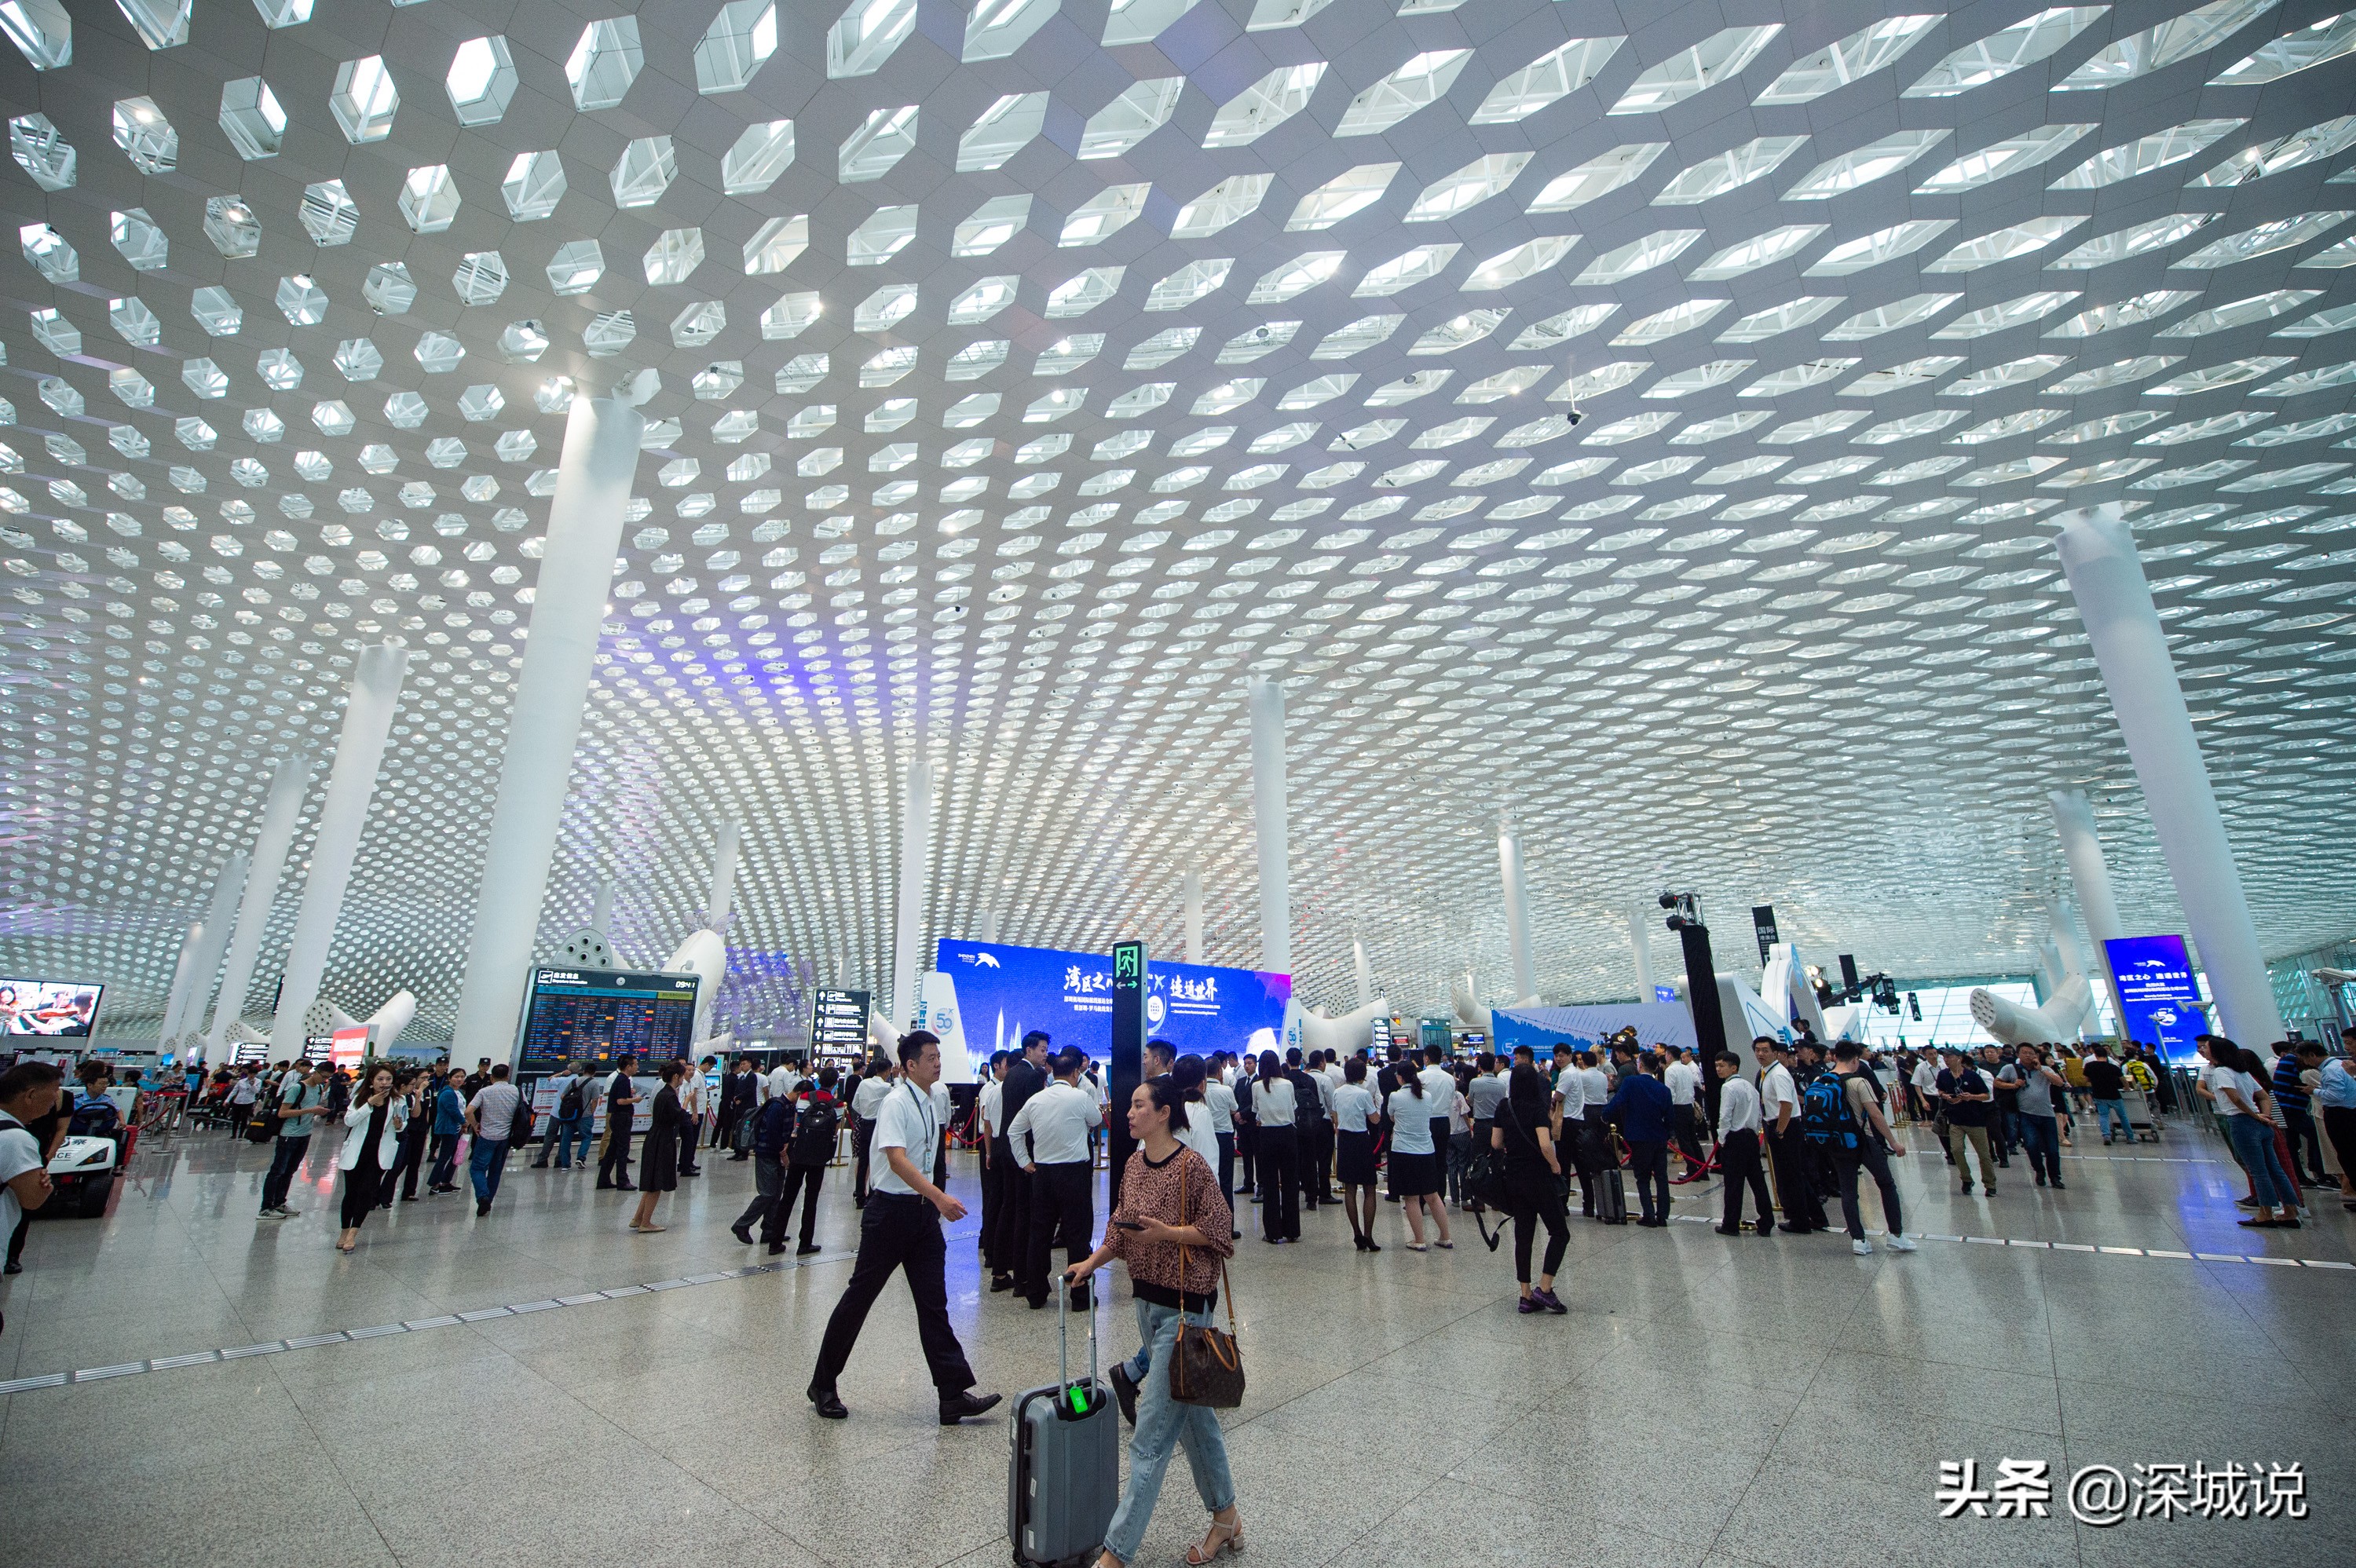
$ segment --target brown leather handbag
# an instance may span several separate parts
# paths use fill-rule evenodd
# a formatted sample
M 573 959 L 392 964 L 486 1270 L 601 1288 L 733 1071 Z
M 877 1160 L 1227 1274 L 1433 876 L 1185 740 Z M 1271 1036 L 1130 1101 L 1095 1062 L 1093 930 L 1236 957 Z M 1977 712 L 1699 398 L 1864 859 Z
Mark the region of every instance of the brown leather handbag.
M 1226 1265 L 1223 1258 L 1220 1274 L 1221 1294 L 1228 1319 L 1228 1330 L 1186 1323 L 1182 1317 L 1170 1372 L 1171 1395 L 1176 1402 L 1215 1409 L 1233 1409 L 1240 1404 L 1246 1382 L 1236 1337 L 1236 1320 Z M 1182 1218 L 1189 1209 L 1185 1170 L 1182 1168 Z M 1183 1281 L 1188 1250 L 1181 1246 L 1181 1276 Z

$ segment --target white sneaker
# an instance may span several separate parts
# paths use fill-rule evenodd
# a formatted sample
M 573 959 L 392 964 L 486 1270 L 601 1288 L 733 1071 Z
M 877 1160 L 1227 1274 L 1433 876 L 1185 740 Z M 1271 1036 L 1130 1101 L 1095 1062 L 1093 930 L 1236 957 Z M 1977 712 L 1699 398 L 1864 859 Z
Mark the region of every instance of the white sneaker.
M 1874 1250 L 1870 1243 L 1862 1239 L 1857 1239 L 1852 1242 L 1852 1250 L 1855 1254 L 1861 1256 L 1871 1255 Z
M 1901 1235 L 1889 1238 L 1887 1244 L 1891 1251 L 1910 1253 L 1917 1250 L 1917 1244 L 1912 1239 Z

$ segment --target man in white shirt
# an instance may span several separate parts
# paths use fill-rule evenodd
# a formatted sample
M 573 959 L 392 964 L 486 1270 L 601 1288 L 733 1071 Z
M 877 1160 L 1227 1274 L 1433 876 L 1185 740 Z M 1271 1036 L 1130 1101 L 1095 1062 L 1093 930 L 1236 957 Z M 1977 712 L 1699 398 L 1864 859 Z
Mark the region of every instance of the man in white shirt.
M 855 1164 L 853 1197 L 854 1208 L 863 1210 L 870 1184 L 871 1145 L 880 1110 L 895 1083 L 895 1072 L 880 1055 L 873 1059 L 851 1100 Z
M 939 1424 L 948 1427 L 996 1407 L 1001 1396 L 973 1394 L 974 1376 L 948 1317 L 945 1277 L 946 1244 L 940 1225 L 964 1219 L 965 1208 L 926 1177 L 926 1152 L 937 1146 L 940 1131 L 930 1092 L 941 1071 L 938 1037 L 919 1029 L 903 1036 L 897 1048 L 903 1078 L 888 1082 L 877 1108 L 872 1140 L 886 1163 L 865 1208 L 855 1270 L 829 1322 L 807 1395 L 821 1417 L 838 1421 L 849 1415 L 837 1392 L 837 1381 L 851 1352 L 869 1311 L 894 1271 L 904 1269 L 916 1313 L 920 1342 L 937 1393 Z
M 520 1093 L 509 1083 L 511 1069 L 504 1061 L 491 1068 L 489 1083 L 476 1094 L 464 1112 L 465 1127 L 473 1138 L 469 1161 L 470 1175 L 477 1200 L 477 1216 L 488 1215 L 498 1190 L 509 1149 L 517 1134 L 517 1123 L 523 1109 Z
M 1765 1136 L 1772 1168 L 1775 1190 L 1781 1199 L 1783 1216 L 1782 1230 L 1800 1234 L 1825 1228 L 1826 1218 L 1810 1175 L 1811 1161 L 1804 1147 L 1796 1083 L 1790 1067 L 1791 1049 L 1771 1037 L 1754 1037 L 1754 1055 L 1763 1063 L 1759 1086 Z
M 783 1059 L 766 1074 L 763 1083 L 764 1091 L 763 1101 L 771 1098 L 793 1096 L 798 1090 L 802 1075 L 791 1061 Z
M 1068 1265 L 1090 1255 L 1094 1249 L 1090 1131 L 1103 1125 L 1103 1113 L 1093 1093 L 1078 1083 L 1087 1059 L 1076 1049 L 1066 1047 L 1055 1060 L 1055 1080 L 1030 1098 L 1008 1125 L 1008 1137 L 1015 1157 L 1031 1179 L 1031 1211 L 1016 1287 L 1036 1310 L 1049 1300 L 1048 1259 L 1059 1232 Z M 1072 1306 L 1084 1307 L 1079 1288 L 1074 1288 Z
M 1700 1072 L 1680 1046 L 1665 1043 L 1660 1048 L 1668 1060 L 1662 1077 L 1672 1096 L 1672 1145 L 1687 1163 L 1687 1172 L 1675 1179 L 1677 1184 L 1687 1184 L 1704 1178 L 1709 1168 L 1709 1159 L 1702 1153 L 1698 1101 Z
M 1446 1053 L 1440 1047 L 1431 1047 L 1424 1052 L 1426 1065 L 1418 1075 L 1424 1088 L 1426 1104 L 1432 1108 L 1431 1125 L 1432 1147 L 1444 1159 L 1451 1141 L 1450 1113 L 1458 1092 L 1454 1076 L 1445 1066 Z
M 717 1056 L 706 1056 L 691 1066 L 683 1076 L 677 1094 L 683 1115 L 680 1134 L 677 1175 L 683 1178 L 701 1175 L 701 1169 L 694 1157 L 701 1141 L 703 1114 L 712 1104 L 710 1078 L 719 1066 Z
M 1236 1150 L 1235 1115 L 1237 1101 L 1233 1091 L 1221 1075 L 1207 1076 L 1203 1088 L 1203 1104 L 1207 1112 L 1219 1156 L 1215 1163 L 1223 1196 L 1228 1200 L 1232 1211 L 1234 1162 Z
M 49 1200 L 53 1188 L 47 1170 L 47 1155 L 27 1125 L 57 1107 L 62 1072 L 52 1063 L 22 1061 L 0 1074 L 0 1237 L 13 1237 L 24 1211 L 40 1209 Z
M 1772 1236 L 1775 1222 L 1773 1204 L 1762 1164 L 1762 1115 L 1760 1093 L 1740 1074 L 1740 1058 L 1730 1051 L 1718 1055 L 1716 1068 L 1719 1082 L 1719 1155 L 1724 1188 L 1723 1217 L 1718 1231 L 1726 1235 L 1741 1234 L 1745 1187 L 1751 1191 L 1757 1212 L 1756 1233 L 1762 1237 Z
M 982 1220 L 980 1247 L 984 1266 L 993 1275 L 993 1290 L 999 1278 L 1009 1282 L 1003 1288 L 1011 1288 L 1014 1259 L 1005 1251 L 1003 1239 L 1008 1231 L 1011 1184 L 1003 1179 L 1012 1162 L 1004 1136 L 1005 1119 L 1002 1110 L 1003 1081 L 1012 1053 L 1001 1050 L 992 1053 L 987 1077 L 978 1094 L 978 1114 L 981 1131 L 980 1146 Z

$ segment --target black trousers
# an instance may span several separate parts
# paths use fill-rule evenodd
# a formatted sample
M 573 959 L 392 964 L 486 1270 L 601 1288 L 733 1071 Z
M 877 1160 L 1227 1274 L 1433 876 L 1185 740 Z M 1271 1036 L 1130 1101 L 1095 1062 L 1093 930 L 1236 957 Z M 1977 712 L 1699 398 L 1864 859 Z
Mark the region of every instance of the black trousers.
M 1236 1134 L 1231 1132 L 1215 1134 L 1219 1155 L 1217 1174 L 1223 1197 L 1228 1203 L 1232 1214 L 1233 1203 Z
M 394 1179 L 399 1179 L 402 1196 L 414 1198 L 430 1134 L 430 1120 L 422 1116 L 414 1119 L 403 1128 L 400 1139 L 393 1168 L 386 1174 L 382 1196 L 388 1198 L 391 1195 Z
M 749 1228 L 755 1220 L 762 1221 L 765 1240 L 776 1240 L 773 1232 L 780 1234 L 783 1227 L 772 1225 L 771 1219 L 778 1205 L 785 1183 L 784 1165 L 778 1157 L 765 1154 L 755 1157 L 755 1193 L 748 1206 L 734 1223 L 736 1228 Z
M 1048 1270 L 1052 1248 L 1062 1245 L 1067 1265 L 1087 1257 L 1094 1249 L 1092 1160 L 1037 1165 L 1030 1179 L 1031 1204 L 1025 1253 L 1018 1287 L 1033 1305 L 1047 1301 L 1050 1291 Z M 1076 1295 L 1073 1305 L 1079 1305 L 1081 1297 Z
M 372 1157 L 359 1167 L 346 1170 L 344 1174 L 345 1186 L 341 1202 L 341 1224 L 346 1229 L 358 1230 L 368 1216 L 379 1204 L 384 1174 L 374 1163 Z
M 683 1119 L 679 1129 L 677 1161 L 680 1174 L 691 1174 L 700 1169 L 695 1161 L 695 1155 L 699 1146 L 700 1116 L 693 1116 Z
M 869 1311 L 895 1270 L 903 1270 L 917 1314 L 920 1342 L 938 1394 L 946 1401 L 969 1389 L 976 1381 L 948 1316 L 945 1277 L 945 1242 L 937 1212 L 922 1198 L 894 1193 L 873 1192 L 862 1214 L 860 1244 L 853 1273 L 829 1321 L 809 1387 L 812 1393 L 835 1392 L 839 1376 L 849 1359 Z
M 994 1275 L 1013 1273 L 1017 1259 L 1010 1245 L 1010 1237 L 1017 1232 L 1013 1222 L 1013 1176 L 1019 1171 L 1008 1138 L 996 1136 L 990 1140 L 987 1164 L 982 1173 L 982 1208 L 981 1249 L 984 1264 Z
M 1300 1180 L 1298 1139 L 1293 1126 L 1261 1125 L 1255 1131 L 1257 1170 L 1260 1195 L 1264 1236 L 1272 1241 L 1298 1241 L 1300 1234 Z
M 1847 1232 L 1853 1240 L 1863 1240 L 1865 1234 L 1858 1196 L 1859 1168 L 1869 1171 L 1879 1191 L 1887 1231 L 1892 1237 L 1903 1234 L 1902 1211 L 1885 1150 L 1879 1144 L 1869 1142 L 1855 1150 L 1837 1150 L 1833 1157 L 1838 1175 L 1842 1211 Z
M 813 1244 L 816 1218 L 816 1207 L 826 1168 L 825 1165 L 789 1164 L 786 1169 L 784 1189 L 763 1229 L 763 1240 L 769 1243 L 781 1243 L 790 1221 L 798 1196 L 802 1200 L 803 1211 L 798 1242 L 803 1245 Z
M 1776 1188 L 1783 1201 L 1785 1221 L 1797 1229 L 1820 1230 L 1827 1227 L 1827 1220 L 1812 1178 L 1812 1160 L 1797 1119 L 1787 1130 L 1780 1133 L 1770 1130 L 1767 1136 Z
M 1736 1231 L 1741 1227 L 1746 1184 L 1754 1200 L 1759 1229 L 1763 1232 L 1773 1229 L 1775 1211 L 1762 1166 L 1760 1133 L 1754 1129 L 1746 1128 L 1723 1136 L 1719 1149 L 1724 1192 L 1722 1226 Z
M 872 1144 L 876 1124 L 866 1118 L 854 1118 L 853 1142 L 856 1159 L 853 1193 L 854 1204 L 862 1206 L 868 1195 Z
M 1236 1154 L 1242 1169 L 1242 1183 L 1233 1189 L 1249 1194 L 1258 1191 L 1257 1167 L 1258 1142 L 1257 1123 L 1239 1119 L 1235 1122 Z
M 1539 1275 L 1551 1278 L 1558 1270 L 1568 1247 L 1569 1231 L 1564 1198 L 1550 1172 L 1543 1171 L 1515 1175 L 1508 1179 L 1508 1194 L 1515 1232 L 1515 1252 L 1517 1281 L 1524 1285 L 1531 1283 L 1531 1254 L 1537 1227 L 1544 1225 L 1547 1240 Z
M 1296 1123 L 1295 1133 L 1300 1169 L 1298 1178 L 1305 1207 L 1313 1209 L 1318 1203 L 1333 1201 L 1322 1129 L 1327 1125 L 1316 1120 L 1303 1120 Z
M 1675 1147 L 1686 1155 L 1695 1168 L 1699 1168 L 1706 1161 L 1698 1134 L 1698 1120 L 1697 1105 L 1684 1104 L 1672 1106 L 1672 1140 Z
M 605 1150 L 599 1162 L 596 1184 L 599 1188 L 629 1185 L 629 1156 L 632 1129 L 628 1119 L 609 1118 Z

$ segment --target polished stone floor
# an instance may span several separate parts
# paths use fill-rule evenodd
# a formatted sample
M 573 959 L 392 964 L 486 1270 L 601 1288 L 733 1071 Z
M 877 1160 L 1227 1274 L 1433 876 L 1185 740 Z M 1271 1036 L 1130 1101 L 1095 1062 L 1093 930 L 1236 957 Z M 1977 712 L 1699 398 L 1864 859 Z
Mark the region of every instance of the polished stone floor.
M 2312 1228 L 2282 1237 L 2236 1228 L 2239 1180 L 2215 1137 L 2174 1125 L 2160 1147 L 2081 1149 L 2064 1194 L 2035 1190 L 2017 1161 L 1997 1198 L 1959 1196 L 1935 1153 L 1900 1162 L 1915 1254 L 1855 1257 L 1840 1237 L 1725 1238 L 1691 1221 L 1657 1231 L 1574 1223 L 1561 1318 L 1515 1315 L 1509 1251 L 1492 1256 L 1461 1216 L 1454 1253 L 1409 1253 L 1396 1207 L 1384 1208 L 1381 1255 L 1354 1253 L 1341 1214 L 1307 1214 L 1299 1246 L 1241 1243 L 1234 1275 L 1250 1392 L 1224 1421 L 1253 1564 L 1295 1564 L 1964 1565 L 2343 1564 L 2356 1558 L 2356 1220 L 2326 1197 Z M 0 1382 L 66 1373 L 70 1381 L 0 1396 L 0 1563 L 50 1564 L 878 1564 L 1004 1563 L 1005 1426 L 937 1427 L 905 1293 L 886 1294 L 841 1384 L 852 1419 L 821 1424 L 800 1396 L 856 1231 L 842 1175 L 822 1200 L 821 1256 L 771 1273 L 725 1230 L 749 1192 L 749 1166 L 716 1160 L 666 1204 L 667 1233 L 628 1234 L 626 1195 L 592 1192 L 587 1174 L 514 1169 L 489 1220 L 455 1197 L 402 1206 L 337 1255 L 332 1172 L 305 1169 L 291 1221 L 254 1218 L 267 1151 L 209 1134 L 152 1140 L 107 1219 L 36 1222 L 23 1275 L 5 1284 Z M 2063 1492 L 2083 1466 L 2302 1464 L 2310 1517 L 2073 1521 Z M 1055 1376 L 1054 1319 L 982 1288 L 968 1221 L 952 1232 L 951 1313 L 986 1389 L 1012 1392 Z M 2003 1459 L 2046 1461 L 2056 1485 L 2049 1518 L 1938 1518 L 1939 1466 L 1968 1458 L 1986 1486 Z M 1183 1465 L 1174 1465 L 1140 1561 L 1175 1564 L 1202 1520 Z M 1125 1288 L 1099 1309 L 1108 1353 L 1134 1342 Z M 222 1360 L 218 1352 L 327 1334 L 331 1341 Z M 952 1187 L 973 1201 L 971 1157 L 958 1157 Z

